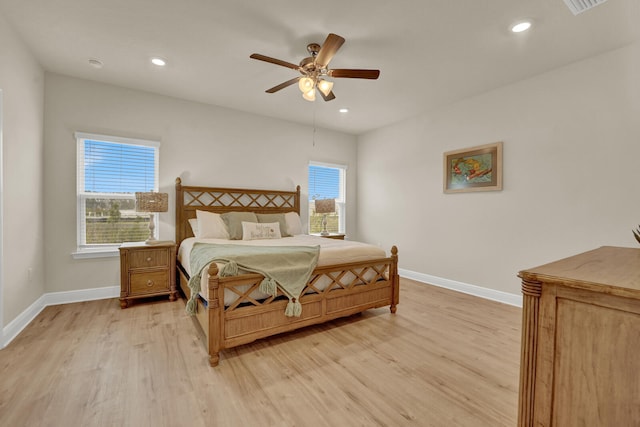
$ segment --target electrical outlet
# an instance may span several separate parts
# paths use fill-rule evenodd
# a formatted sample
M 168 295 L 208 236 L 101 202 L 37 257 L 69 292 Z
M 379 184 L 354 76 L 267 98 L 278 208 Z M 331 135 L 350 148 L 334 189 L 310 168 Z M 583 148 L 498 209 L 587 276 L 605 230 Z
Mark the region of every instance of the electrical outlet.
M 32 282 L 33 280 L 33 268 L 31 267 L 30 266 L 27 270 L 27 276 L 28 282 Z

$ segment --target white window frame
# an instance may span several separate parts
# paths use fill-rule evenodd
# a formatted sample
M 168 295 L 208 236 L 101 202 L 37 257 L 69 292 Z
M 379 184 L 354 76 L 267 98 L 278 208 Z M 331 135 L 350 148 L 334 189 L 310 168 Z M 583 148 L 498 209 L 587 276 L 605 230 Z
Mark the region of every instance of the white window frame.
M 339 197 L 335 199 L 336 206 L 339 213 L 338 230 L 339 233 L 346 233 L 346 219 L 347 215 L 346 204 L 346 189 L 347 169 L 347 165 L 313 161 L 309 161 L 307 169 L 307 175 L 309 172 L 309 166 L 314 166 L 338 169 L 340 170 L 340 179 L 339 183 L 340 187 L 339 192 Z M 311 215 L 309 215 L 307 225 L 309 230 L 311 230 Z M 308 182 L 309 177 L 307 177 Z
M 106 244 L 87 244 L 83 224 L 83 220 L 86 215 L 86 199 L 98 196 L 111 199 L 121 199 L 128 200 L 135 199 L 135 194 L 131 193 L 130 195 L 118 193 L 84 193 L 84 174 L 85 156 L 84 149 L 86 140 L 151 147 L 155 148 L 154 157 L 154 168 L 155 172 L 153 188 L 148 190 L 158 191 L 159 183 L 159 152 L 160 142 L 155 141 L 79 132 L 75 132 L 77 148 L 77 163 L 76 167 L 77 177 L 76 196 L 77 204 L 77 250 L 71 254 L 76 259 L 119 256 L 119 247 L 122 243 Z M 154 219 L 157 223 L 157 213 L 153 213 Z M 155 233 L 157 238 L 158 231 L 156 227 Z

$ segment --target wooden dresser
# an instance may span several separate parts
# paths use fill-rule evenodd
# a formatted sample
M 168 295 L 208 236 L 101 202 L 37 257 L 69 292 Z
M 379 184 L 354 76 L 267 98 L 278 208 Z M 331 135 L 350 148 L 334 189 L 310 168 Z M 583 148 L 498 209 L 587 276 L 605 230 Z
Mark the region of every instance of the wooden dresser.
M 602 247 L 585 253 L 521 272 L 523 300 L 523 314 L 519 409 L 519 426 L 533 427 L 612 426 L 640 426 L 640 248 Z
M 143 243 L 124 243 L 120 248 L 121 274 L 121 285 L 120 302 L 121 308 L 127 308 L 131 299 L 163 295 L 169 295 L 170 302 L 176 300 L 177 295 L 176 286 L 176 244 L 171 241 L 147 246 Z

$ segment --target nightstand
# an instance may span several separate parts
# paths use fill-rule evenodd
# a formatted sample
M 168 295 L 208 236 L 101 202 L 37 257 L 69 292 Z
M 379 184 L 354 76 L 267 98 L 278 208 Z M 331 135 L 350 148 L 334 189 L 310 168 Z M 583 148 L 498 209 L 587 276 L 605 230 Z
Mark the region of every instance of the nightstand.
M 176 245 L 172 240 L 147 246 L 144 242 L 124 242 L 120 248 L 121 278 L 120 306 L 124 309 L 129 306 L 130 300 L 140 298 L 163 295 L 169 295 L 169 301 L 175 301 L 177 297 L 176 284 Z
M 345 234 L 343 233 L 331 233 L 327 235 L 322 235 L 319 233 L 315 233 L 314 236 L 316 236 L 334 239 L 343 240 L 344 240 L 345 236 Z

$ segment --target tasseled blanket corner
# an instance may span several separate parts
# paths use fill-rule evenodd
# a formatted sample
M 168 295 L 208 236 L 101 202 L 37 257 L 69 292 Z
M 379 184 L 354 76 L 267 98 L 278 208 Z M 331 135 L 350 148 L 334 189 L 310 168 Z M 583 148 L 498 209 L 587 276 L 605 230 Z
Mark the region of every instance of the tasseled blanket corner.
M 273 296 L 277 296 L 277 283 L 276 281 L 272 279 L 267 277 L 267 278 L 263 279 L 261 283 L 260 284 L 259 290 L 264 293 Z
M 302 306 L 300 302 L 295 298 L 291 298 L 288 303 L 285 312 L 285 316 L 290 317 L 300 317 L 302 312 Z
M 187 301 L 185 311 L 190 315 L 195 315 L 196 313 L 197 302 L 196 298 L 191 298 Z
M 233 260 L 229 260 L 223 267 L 221 271 L 220 272 L 220 276 L 223 277 L 227 277 L 234 276 L 238 275 L 238 266 L 237 262 Z

